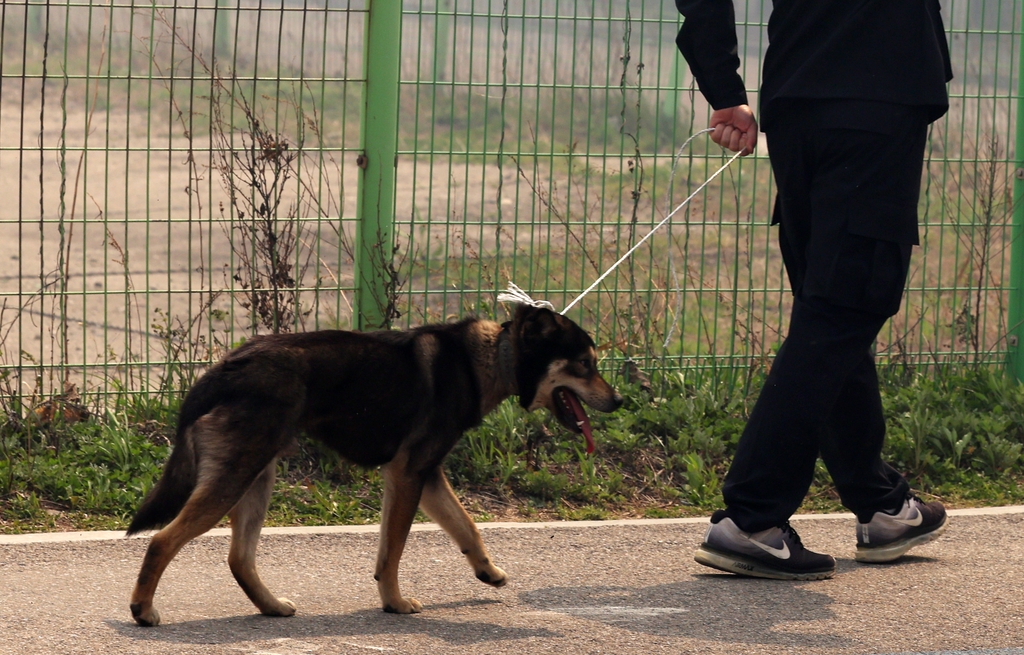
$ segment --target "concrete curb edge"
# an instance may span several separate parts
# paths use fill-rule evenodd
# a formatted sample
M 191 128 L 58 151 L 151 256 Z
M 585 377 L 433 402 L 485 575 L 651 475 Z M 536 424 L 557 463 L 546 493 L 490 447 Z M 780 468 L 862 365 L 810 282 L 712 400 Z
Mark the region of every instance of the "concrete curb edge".
M 637 526 L 651 526 L 707 523 L 708 517 L 652 519 L 628 519 L 542 522 L 481 522 L 476 524 L 481 530 L 500 529 L 578 529 L 598 527 Z M 123 531 L 78 531 L 74 532 L 61 532 L 0 535 L 0 546 L 51 543 L 65 543 L 120 540 L 125 538 Z M 365 525 L 269 527 L 263 529 L 263 535 L 309 535 L 378 533 L 379 525 Z M 982 516 L 1024 514 L 1024 505 L 997 507 L 957 509 L 947 511 L 950 516 Z M 799 514 L 792 517 L 793 521 L 826 520 L 853 520 L 853 513 L 833 513 L 829 514 Z M 412 532 L 435 531 L 441 529 L 434 523 L 417 523 L 412 526 Z M 230 535 L 230 528 L 216 528 L 203 535 L 216 537 Z M 150 533 L 146 533 L 132 538 L 147 538 Z

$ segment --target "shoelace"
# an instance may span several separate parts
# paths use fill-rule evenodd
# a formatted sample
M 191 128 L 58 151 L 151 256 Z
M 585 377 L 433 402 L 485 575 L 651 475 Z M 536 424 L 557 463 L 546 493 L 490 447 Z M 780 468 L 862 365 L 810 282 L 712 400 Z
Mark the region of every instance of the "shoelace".
M 920 513 L 927 504 L 915 494 L 909 492 L 904 502 L 904 505 L 897 509 L 895 516 L 899 515 L 908 507 L 912 508 L 916 506 Z
M 796 530 L 792 526 L 788 520 L 779 528 L 783 531 L 784 535 L 788 534 L 791 538 L 794 546 L 798 546 L 802 548 L 802 541 L 799 535 Z

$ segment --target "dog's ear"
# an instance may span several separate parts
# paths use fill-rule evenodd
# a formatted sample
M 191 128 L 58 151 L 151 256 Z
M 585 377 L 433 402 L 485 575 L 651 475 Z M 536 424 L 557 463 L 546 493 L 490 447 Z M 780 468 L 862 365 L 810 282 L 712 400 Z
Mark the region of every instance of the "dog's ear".
M 556 334 L 559 328 L 556 314 L 547 308 L 522 304 L 517 308 L 513 323 L 516 327 L 516 333 L 522 346 L 528 348 L 533 345 L 542 342 Z

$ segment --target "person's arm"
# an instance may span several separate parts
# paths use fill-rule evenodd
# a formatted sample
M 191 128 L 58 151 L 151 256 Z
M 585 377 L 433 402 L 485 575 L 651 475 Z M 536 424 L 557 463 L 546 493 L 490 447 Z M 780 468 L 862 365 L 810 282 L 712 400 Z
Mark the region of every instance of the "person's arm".
M 757 124 L 752 111 L 748 105 L 744 83 L 738 72 L 740 63 L 736 33 L 734 6 L 732 0 L 675 0 L 678 9 L 685 19 L 676 39 L 677 46 L 685 58 L 701 92 L 715 111 L 711 117 L 710 126 L 716 128 L 711 138 L 715 143 L 735 151 L 745 150 L 747 155 L 755 149 L 757 140 Z

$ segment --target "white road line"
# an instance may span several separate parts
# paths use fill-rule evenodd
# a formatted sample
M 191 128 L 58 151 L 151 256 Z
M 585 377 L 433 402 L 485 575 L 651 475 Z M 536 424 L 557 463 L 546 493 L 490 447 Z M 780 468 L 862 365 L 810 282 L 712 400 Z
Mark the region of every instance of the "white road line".
M 1024 648 L 1018 647 L 1010 647 L 1012 648 L 994 649 L 968 650 L 951 650 L 920 652 L 912 652 L 890 653 L 885 655 L 1024 655 Z
M 658 617 L 689 612 L 687 608 L 669 607 L 606 606 L 582 606 L 578 607 L 549 607 L 547 611 L 567 614 L 582 617 L 594 617 L 613 620 L 628 621 L 638 617 Z
M 345 641 L 347 642 L 340 642 L 345 645 L 352 646 L 357 648 L 381 652 L 385 652 L 394 651 L 395 649 L 393 648 L 363 645 Z

